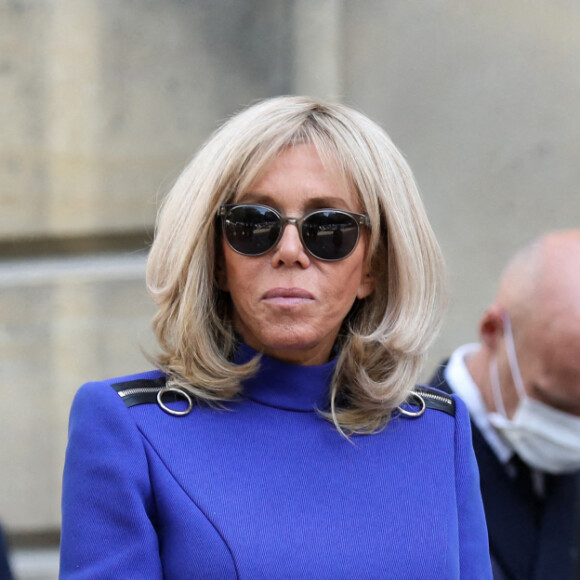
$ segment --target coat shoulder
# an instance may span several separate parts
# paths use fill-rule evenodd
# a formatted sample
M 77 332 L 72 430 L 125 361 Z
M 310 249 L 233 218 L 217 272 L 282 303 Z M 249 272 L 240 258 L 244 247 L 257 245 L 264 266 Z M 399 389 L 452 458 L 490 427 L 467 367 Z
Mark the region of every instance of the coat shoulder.
M 414 388 L 407 400 L 408 403 L 416 405 L 418 400 L 423 401 L 426 409 L 431 409 L 443 412 L 453 417 L 456 415 L 456 402 L 453 396 L 449 394 L 434 388 L 420 385 Z

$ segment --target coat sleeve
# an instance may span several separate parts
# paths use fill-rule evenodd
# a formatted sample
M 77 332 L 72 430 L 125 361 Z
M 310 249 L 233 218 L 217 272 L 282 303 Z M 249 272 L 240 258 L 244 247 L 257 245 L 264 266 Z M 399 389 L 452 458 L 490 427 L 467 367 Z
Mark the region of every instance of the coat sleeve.
M 63 481 L 60 580 L 94 580 L 106 578 L 145 578 L 153 580 L 162 578 L 157 534 L 154 527 L 155 509 L 148 473 L 148 464 L 142 437 L 128 410 L 116 392 L 107 383 L 86 383 L 77 393 L 71 410 L 69 426 L 69 440 L 66 455 Z
M 460 578 L 475 578 L 479 580 L 492 579 L 488 537 L 479 481 L 479 473 L 472 444 L 470 418 L 465 405 L 458 397 L 454 396 L 456 403 L 456 434 L 455 438 L 456 462 L 456 490 L 458 514 L 460 572 Z

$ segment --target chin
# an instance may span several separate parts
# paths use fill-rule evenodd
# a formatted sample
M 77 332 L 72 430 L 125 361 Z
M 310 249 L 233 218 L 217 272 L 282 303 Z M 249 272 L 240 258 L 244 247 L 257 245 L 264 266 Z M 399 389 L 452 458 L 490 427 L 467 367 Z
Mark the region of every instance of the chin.
M 263 336 L 258 338 L 265 348 L 280 350 L 308 350 L 315 347 L 322 341 L 323 337 L 310 329 L 291 329 L 285 328 L 278 332 Z
M 317 360 L 319 364 L 326 362 L 331 351 L 334 341 L 325 336 L 313 333 L 308 334 L 304 333 L 293 335 L 287 332 L 284 336 L 274 337 L 269 339 L 265 338 L 261 341 L 261 351 L 278 359 L 299 364 L 312 364 L 312 360 Z

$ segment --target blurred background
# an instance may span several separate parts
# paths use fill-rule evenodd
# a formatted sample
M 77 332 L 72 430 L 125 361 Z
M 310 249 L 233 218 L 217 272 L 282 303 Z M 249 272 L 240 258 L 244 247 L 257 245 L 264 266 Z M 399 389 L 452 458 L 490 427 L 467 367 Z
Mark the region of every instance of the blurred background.
M 476 339 L 477 320 L 492 297 L 500 270 L 517 246 L 546 230 L 580 226 L 580 3 L 574 0 L 133 0 L 0 0 L 0 517 L 9 535 L 13 568 L 19 580 L 47 580 L 57 577 L 56 549 L 60 523 L 60 486 L 70 401 L 81 382 L 149 369 L 142 351 L 154 349 L 149 323 L 154 310 L 144 290 L 144 265 L 158 203 L 206 136 L 233 112 L 258 99 L 281 94 L 309 94 L 342 101 L 361 110 L 384 126 L 411 164 L 448 265 L 451 301 L 445 327 L 431 354 L 424 378 L 459 344 Z

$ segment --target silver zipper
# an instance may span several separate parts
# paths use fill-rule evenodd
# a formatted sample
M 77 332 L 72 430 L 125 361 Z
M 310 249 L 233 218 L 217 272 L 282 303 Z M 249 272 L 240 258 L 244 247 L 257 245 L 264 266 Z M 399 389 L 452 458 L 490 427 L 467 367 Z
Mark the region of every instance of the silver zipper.
M 444 397 L 440 395 L 426 391 L 421 391 L 416 394 L 420 394 L 422 396 L 433 399 L 446 404 L 448 405 L 452 405 L 452 401 L 450 398 Z
M 162 387 L 137 387 L 135 388 L 131 388 L 124 390 L 118 392 L 118 395 L 122 398 L 140 393 L 145 393 L 156 392 L 160 391 Z

